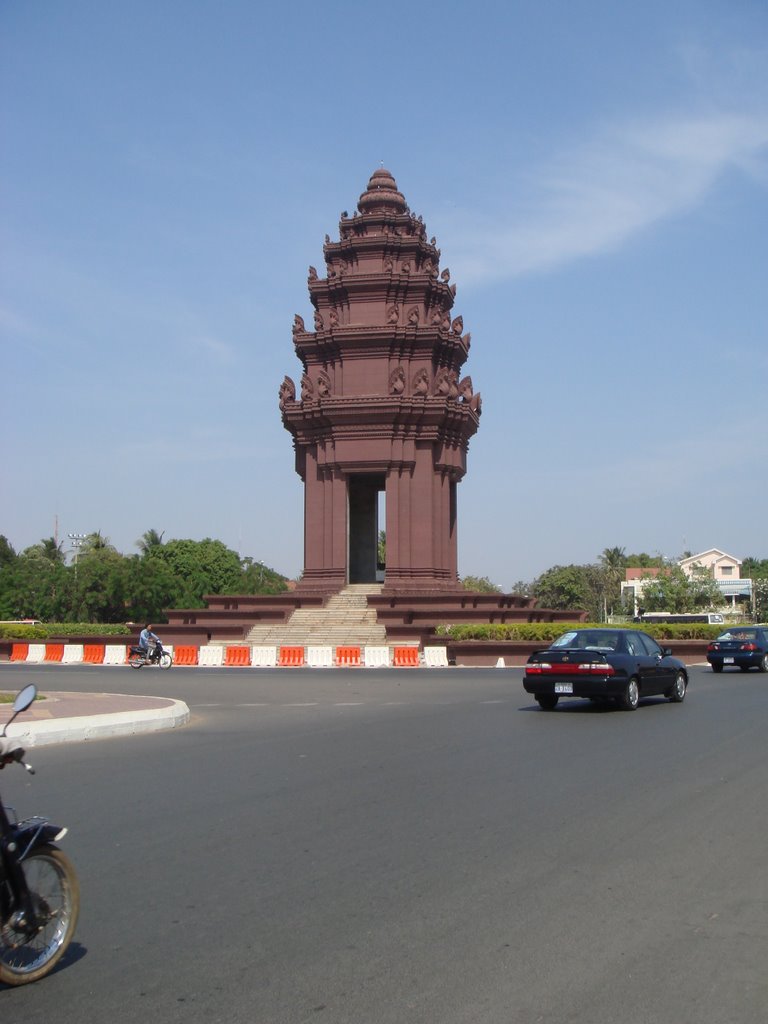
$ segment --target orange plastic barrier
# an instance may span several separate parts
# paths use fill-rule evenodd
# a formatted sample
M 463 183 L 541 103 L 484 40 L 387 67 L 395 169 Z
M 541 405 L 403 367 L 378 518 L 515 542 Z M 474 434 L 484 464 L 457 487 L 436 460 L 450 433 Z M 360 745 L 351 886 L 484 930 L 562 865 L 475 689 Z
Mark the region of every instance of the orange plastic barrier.
M 359 667 L 361 662 L 361 650 L 359 646 L 339 646 L 336 650 L 336 662 L 339 667 Z
M 64 644 L 47 644 L 44 659 L 45 662 L 61 662 L 63 658 Z
M 173 654 L 174 664 L 179 665 L 197 665 L 198 661 L 198 655 L 199 647 L 191 645 L 184 645 L 180 646 L 175 646 Z
M 85 644 L 83 650 L 83 663 L 98 664 L 102 664 L 104 660 L 105 649 L 105 645 L 101 644 Z
M 250 656 L 250 647 L 246 646 L 227 646 L 225 652 L 225 666 L 250 666 L 251 657 Z
M 415 647 L 394 647 L 393 663 L 395 667 L 419 667 L 419 650 Z
M 303 646 L 281 646 L 279 654 L 279 665 L 282 667 L 300 667 L 304 665 L 304 650 Z
M 13 643 L 10 660 L 13 661 L 26 661 L 28 655 L 29 643 Z

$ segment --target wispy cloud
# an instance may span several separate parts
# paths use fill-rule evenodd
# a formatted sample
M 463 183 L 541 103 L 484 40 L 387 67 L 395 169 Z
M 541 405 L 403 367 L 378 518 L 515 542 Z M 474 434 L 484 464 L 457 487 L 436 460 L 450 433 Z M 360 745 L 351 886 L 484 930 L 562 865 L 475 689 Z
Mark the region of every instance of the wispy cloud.
M 504 279 L 531 272 L 547 270 L 573 260 L 611 252 L 659 222 L 680 215 L 702 204 L 725 173 L 735 170 L 765 182 L 768 169 L 768 110 L 757 113 L 723 113 L 693 116 L 669 116 L 615 125 L 597 132 L 580 147 L 555 157 L 529 180 L 525 205 L 517 198 L 514 209 L 480 222 L 464 210 L 441 231 L 444 244 L 460 256 L 452 258 L 458 277 L 466 283 Z

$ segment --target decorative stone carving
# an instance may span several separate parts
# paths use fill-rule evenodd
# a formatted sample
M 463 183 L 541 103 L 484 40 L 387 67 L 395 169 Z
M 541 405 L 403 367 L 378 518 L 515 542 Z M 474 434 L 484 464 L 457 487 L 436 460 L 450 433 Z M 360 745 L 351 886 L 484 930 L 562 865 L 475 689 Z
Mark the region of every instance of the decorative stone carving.
M 408 312 L 407 320 L 410 325 L 414 326 L 418 326 L 420 319 L 420 311 L 418 306 L 414 305 Z
M 281 411 L 284 410 L 287 404 L 295 402 L 296 398 L 296 390 L 294 381 L 290 377 L 286 375 L 279 389 L 279 407 Z
M 391 373 L 389 379 L 389 386 L 388 390 L 389 394 L 398 396 L 404 393 L 406 382 L 405 373 L 402 366 L 397 366 Z
M 317 391 L 318 397 L 322 399 L 330 396 L 331 392 L 331 381 L 329 376 L 326 371 L 321 371 L 318 376 L 317 383 Z
M 457 290 L 457 288 L 455 284 L 451 284 L 449 287 L 449 291 L 453 299 L 455 299 Z
M 329 317 L 330 327 L 333 328 L 338 327 L 339 323 L 339 316 L 338 311 L 333 307 L 329 312 Z
M 301 402 L 314 400 L 314 386 L 308 375 L 304 373 L 301 379 Z
M 439 397 L 448 397 L 450 388 L 449 376 L 447 368 L 439 368 L 435 377 L 434 394 Z
M 432 326 L 440 326 L 443 321 L 443 313 L 440 309 L 436 309 L 433 313 L 431 317 L 430 322 Z
M 478 417 L 482 411 L 482 405 L 481 396 L 479 392 L 474 394 L 472 398 L 469 403 L 470 408 L 477 413 Z
M 469 403 L 473 396 L 473 386 L 471 376 L 466 376 L 459 382 L 458 389 L 461 400 Z
M 317 270 L 314 266 L 310 265 L 308 271 L 308 277 L 309 281 L 314 281 L 318 280 L 318 274 Z
M 463 319 L 461 316 L 457 316 L 451 323 L 451 330 L 454 334 L 461 335 L 463 328 Z
M 314 324 L 316 332 L 320 332 L 324 330 L 324 321 L 322 316 L 319 311 L 316 311 L 314 315 Z
M 293 326 L 292 330 L 293 334 L 304 333 L 306 329 L 305 324 L 303 318 L 299 315 L 295 313 Z
M 447 284 L 450 280 L 450 272 L 449 268 L 445 268 L 440 275 L 442 281 Z
M 409 261 L 405 261 L 401 266 L 401 272 L 406 273 L 411 273 L 411 265 Z
M 389 273 L 393 272 L 394 266 L 394 262 L 391 257 L 387 257 L 384 261 L 384 272 Z
M 421 368 L 414 376 L 412 386 L 413 394 L 417 396 L 426 396 L 429 391 L 429 378 L 425 368 Z
M 397 324 L 399 320 L 399 304 L 393 304 L 387 308 L 387 324 Z

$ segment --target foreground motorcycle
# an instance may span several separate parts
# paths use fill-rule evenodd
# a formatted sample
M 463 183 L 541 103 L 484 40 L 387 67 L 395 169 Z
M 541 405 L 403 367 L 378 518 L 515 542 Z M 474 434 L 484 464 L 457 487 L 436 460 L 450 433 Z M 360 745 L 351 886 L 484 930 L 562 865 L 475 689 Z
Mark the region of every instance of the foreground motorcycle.
M 143 648 L 139 646 L 131 646 L 128 659 L 128 662 L 132 668 L 138 669 L 144 666 L 158 666 L 163 669 L 169 669 L 173 663 L 172 655 L 164 649 L 161 643 L 158 641 L 154 648 Z
M 65 952 L 73 936 L 79 911 L 79 885 L 72 863 L 55 844 L 68 832 L 41 816 L 18 821 L 12 808 L 4 806 L 0 799 L 0 981 L 10 985 L 19 985 L 38 980 L 50 972 Z M 7 726 L 36 699 L 36 687 L 31 683 L 16 696 L 11 718 L 0 734 L 0 769 L 15 763 L 22 765 L 31 775 L 34 769 L 24 762 L 25 751 L 14 738 L 6 736 Z

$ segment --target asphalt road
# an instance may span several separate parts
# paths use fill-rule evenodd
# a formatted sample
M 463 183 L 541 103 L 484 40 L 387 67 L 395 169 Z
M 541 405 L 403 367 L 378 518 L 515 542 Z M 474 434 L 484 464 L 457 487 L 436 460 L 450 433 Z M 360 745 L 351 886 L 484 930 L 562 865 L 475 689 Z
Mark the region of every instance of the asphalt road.
M 36 750 L 36 777 L 7 769 L 0 778 L 4 798 L 23 814 L 46 813 L 71 829 L 63 844 L 77 865 L 83 893 L 76 943 L 60 969 L 37 985 L 0 991 L 0 1017 L 8 1022 L 239 1022 L 270 1024 L 756 1024 L 768 1018 L 768 858 L 766 724 L 768 716 L 768 676 L 693 669 L 689 696 L 681 706 L 654 699 L 629 714 L 566 701 L 553 713 L 540 712 L 521 688 L 521 670 L 325 671 L 150 670 L 0 666 L 0 689 L 14 689 L 31 679 L 60 688 L 154 693 L 184 699 L 193 715 L 191 726 L 171 733 Z

